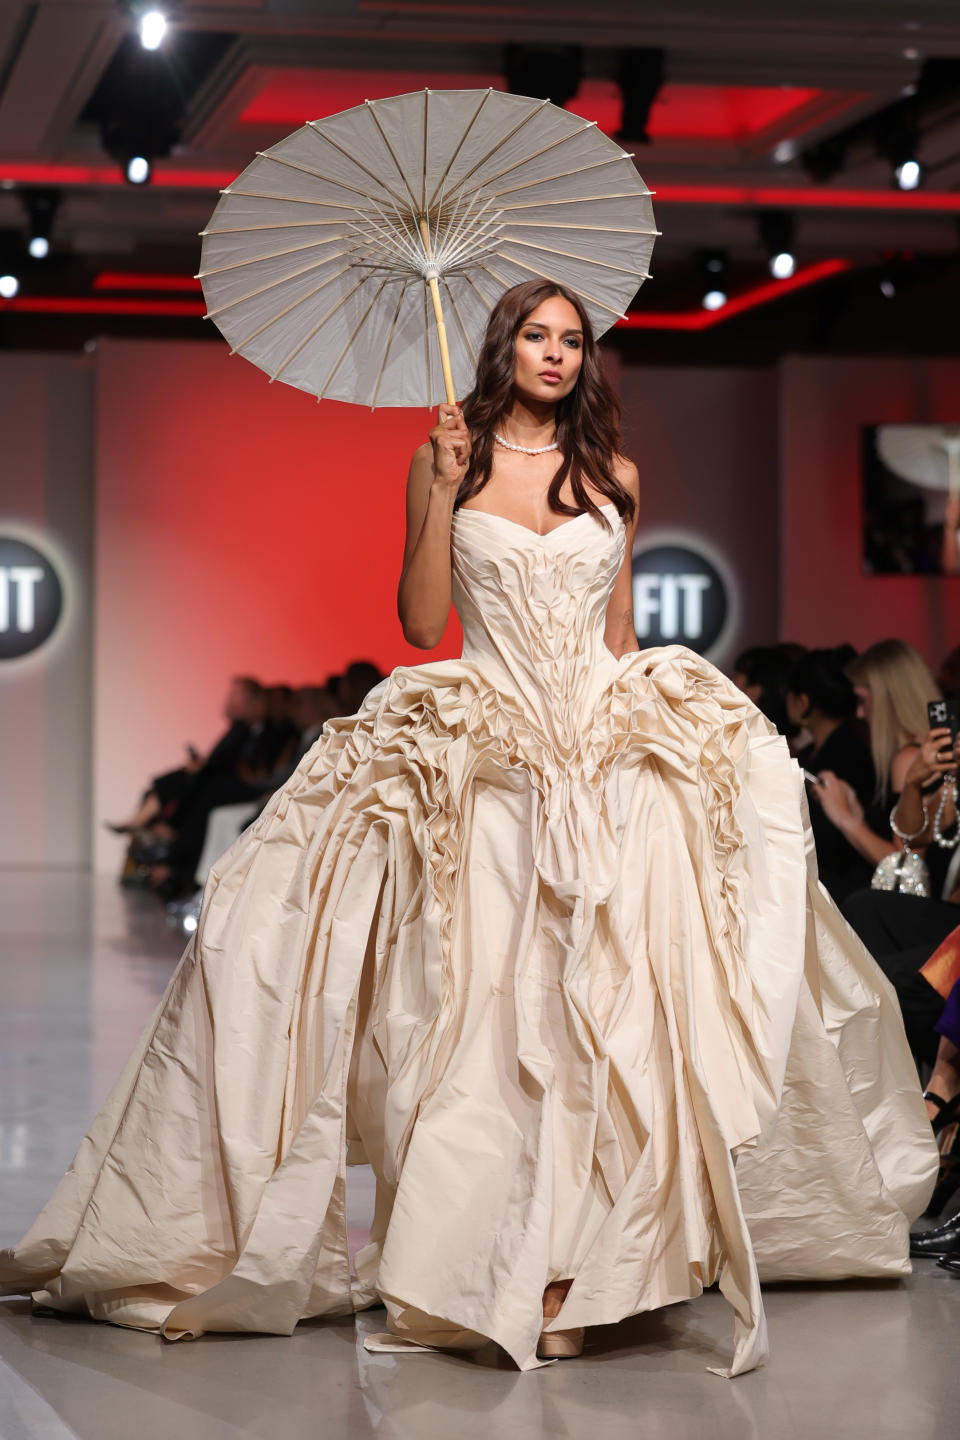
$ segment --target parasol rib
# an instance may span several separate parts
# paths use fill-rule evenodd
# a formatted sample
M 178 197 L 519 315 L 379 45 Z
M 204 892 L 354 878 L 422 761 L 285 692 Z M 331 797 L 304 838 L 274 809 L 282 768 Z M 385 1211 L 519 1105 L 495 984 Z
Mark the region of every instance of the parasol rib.
M 389 140 L 376 114 L 373 102 L 365 101 L 366 110 L 371 117 L 394 166 L 407 192 L 411 204 L 416 212 L 418 202 Z
M 373 200 L 372 196 L 367 192 L 342 180 L 338 180 L 296 162 L 274 155 L 269 152 L 258 152 L 258 158 L 265 159 L 312 177 L 359 196 L 365 200 Z M 389 190 L 378 181 L 382 188 L 389 194 Z
M 370 403 L 371 410 L 375 409 L 381 384 L 387 365 L 401 309 L 410 281 L 405 279 L 401 285 L 400 292 L 384 351 L 373 394 Z
M 297 279 L 339 259 L 343 259 L 346 252 L 339 252 L 324 260 L 316 262 L 271 281 L 244 295 L 228 301 L 207 312 L 206 318 L 212 318 L 249 301 L 293 279 Z M 329 278 L 337 278 L 354 267 L 351 261 Z
M 342 296 L 338 300 L 313 328 L 293 349 L 270 375 L 271 383 L 279 378 L 281 374 L 323 327 L 343 306 L 352 295 L 367 282 L 364 277 Z
M 324 280 L 303 296 L 298 297 L 285 308 L 269 318 L 241 341 L 231 347 L 231 354 L 235 353 L 260 335 L 278 320 L 284 318 L 299 306 L 311 299 L 329 284 L 350 270 L 348 265 L 342 270 Z
M 473 290 L 485 308 L 489 316 L 496 302 L 487 298 L 483 293 L 473 277 L 466 271 L 463 277 Z
M 492 88 L 488 88 L 467 125 L 447 163 L 446 167 L 431 195 L 429 205 L 425 209 L 432 209 L 438 195 L 442 190 L 449 174 L 464 144 L 480 114 L 493 92 Z
M 319 391 L 317 397 L 318 401 L 323 398 L 324 394 L 331 383 L 350 348 L 353 344 L 387 284 L 389 279 L 384 279 L 354 329 L 343 348 L 338 358 Z
M 586 165 L 525 182 L 498 192 L 490 192 L 493 198 L 499 200 L 502 196 L 512 194 L 542 185 L 551 183 L 613 164 L 629 158 L 625 156 L 614 156 Z
M 509 263 L 527 271 L 542 279 L 556 283 L 555 277 L 514 257 L 503 256 Z M 599 307 L 621 319 L 623 312 L 613 307 L 591 295 L 578 286 L 577 292 L 581 299 Z M 479 267 L 486 270 L 497 280 L 509 288 L 509 283 L 501 277 L 487 265 L 481 262 Z
M 232 262 L 230 264 L 199 271 L 194 278 L 206 278 L 210 276 L 222 274 L 261 262 L 299 254 L 348 239 L 348 234 L 338 234 L 283 250 L 265 253 Z M 336 255 L 328 258 L 335 259 Z
M 515 210 L 550 208 L 562 205 L 591 203 L 625 199 L 635 201 L 640 197 L 653 195 L 651 191 L 635 191 L 631 192 L 615 192 L 596 195 L 563 197 L 551 200 L 541 200 L 509 203 L 500 206 L 504 212 Z
M 488 186 L 519 168 L 529 164 L 573 139 L 580 137 L 588 130 L 596 129 L 596 121 L 584 122 L 578 129 L 573 129 L 540 149 L 531 153 L 512 163 L 493 175 L 485 177 L 482 182 L 466 194 L 473 194 L 480 190 L 486 191 Z M 626 152 L 620 152 L 616 158 L 625 158 Z
M 548 100 L 541 100 L 535 109 L 528 111 L 515 127 L 497 141 L 455 184 L 449 193 L 454 194 L 485 164 L 496 151 L 506 144 L 550 103 Z
M 472 363 L 476 367 L 477 355 L 459 310 L 454 292 L 444 277 L 443 284 L 445 289 Z
M 624 227 L 603 226 L 544 220 L 510 220 L 504 222 L 504 229 L 525 228 L 571 230 L 609 234 L 620 234 L 632 236 L 645 235 L 659 235 L 658 231 Z
M 587 255 L 577 255 L 534 242 L 508 237 L 504 237 L 503 243 L 533 249 L 549 255 L 555 255 L 566 259 L 615 271 L 621 274 L 642 279 L 649 278 L 648 272 L 599 260 Z
M 364 174 L 366 175 L 400 207 L 404 203 L 384 180 L 320 128 L 320 122 L 308 121 L 307 127 Z
M 428 167 L 429 141 L 429 89 L 425 87 L 424 91 L 422 166 L 421 202 L 420 207 L 422 213 L 427 215 L 426 190 Z
M 263 192 L 256 192 L 230 188 L 220 192 L 222 196 L 235 196 L 302 205 L 311 205 L 327 209 L 339 209 L 348 210 L 352 213 L 367 214 L 352 202 L 345 202 L 326 199 L 317 199 L 280 195 L 273 195 Z M 218 232 L 209 228 L 200 234 Z
M 210 229 L 198 232 L 201 237 L 229 234 L 250 233 L 266 230 L 279 230 L 297 228 L 327 226 L 344 224 L 344 218 L 340 216 L 335 218 L 291 221 L 277 221 L 269 223 L 224 227 L 212 230 Z

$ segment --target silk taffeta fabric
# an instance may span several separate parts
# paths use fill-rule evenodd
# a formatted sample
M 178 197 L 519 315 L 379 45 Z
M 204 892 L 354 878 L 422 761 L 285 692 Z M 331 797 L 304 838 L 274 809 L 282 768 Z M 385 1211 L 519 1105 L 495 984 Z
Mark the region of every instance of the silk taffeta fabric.
M 176 1337 L 218 1330 L 290 1333 L 302 1317 L 346 1314 L 383 1298 L 392 1331 L 420 1343 L 465 1346 L 492 1338 L 523 1368 L 535 1368 L 544 1284 L 573 1278 L 554 1328 L 601 1324 L 694 1296 L 718 1279 L 736 1314 L 732 1375 L 763 1362 L 767 1347 L 758 1281 L 907 1274 L 908 1225 L 928 1201 L 938 1163 L 893 992 L 818 882 L 800 774 L 781 739 L 748 700 L 709 663 L 679 645 L 615 657 L 603 645 L 605 610 L 626 545 L 623 524 L 610 504 L 541 535 L 491 514 L 461 509 L 453 524 L 454 599 L 466 641 L 462 659 L 394 670 L 353 717 L 332 721 L 291 779 L 213 869 L 197 931 L 155 1016 L 51 1201 L 19 1246 L 1 1256 L 4 1289 L 34 1292 L 39 1303 Z M 367 1160 L 376 1172 L 378 1200 L 370 1238 L 350 1269 L 345 1218 L 346 1164 Z

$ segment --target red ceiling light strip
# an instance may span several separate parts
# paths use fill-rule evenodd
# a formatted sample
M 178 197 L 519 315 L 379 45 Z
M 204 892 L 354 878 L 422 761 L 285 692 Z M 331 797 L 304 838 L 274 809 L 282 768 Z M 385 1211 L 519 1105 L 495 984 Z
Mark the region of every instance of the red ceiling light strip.
M 666 184 L 658 186 L 653 193 L 658 204 L 807 208 L 812 209 L 882 209 L 925 212 L 960 211 L 960 193 L 924 191 L 834 189 L 819 187 Z
M 699 185 L 666 183 L 657 186 L 654 193 L 657 204 L 764 207 L 779 206 L 802 209 L 863 209 L 943 213 L 960 211 L 960 192 L 919 190 L 906 193 L 895 189 L 864 189 L 799 186 Z M 127 183 L 117 167 L 52 163 L 0 163 L 0 187 L 21 184 L 45 184 L 85 186 L 123 186 Z M 155 167 L 150 184 L 155 188 L 218 190 L 227 186 L 237 178 L 236 172 Z
M 105 271 L 97 274 L 93 282 L 93 290 L 122 290 L 182 291 L 200 290 L 201 283 L 197 277 L 186 275 L 111 271 Z
M 206 304 L 201 300 L 111 298 L 38 296 L 19 296 L 11 300 L 0 300 L 0 314 L 9 311 L 32 313 L 203 317 Z
M 849 271 L 853 268 L 851 261 L 834 259 L 816 263 L 796 271 L 789 279 L 766 282 L 734 297 L 718 310 L 710 311 L 701 308 L 683 312 L 631 312 L 617 323 L 617 328 L 627 329 L 701 331 L 715 326 L 749 310 L 770 302 L 787 294 Z

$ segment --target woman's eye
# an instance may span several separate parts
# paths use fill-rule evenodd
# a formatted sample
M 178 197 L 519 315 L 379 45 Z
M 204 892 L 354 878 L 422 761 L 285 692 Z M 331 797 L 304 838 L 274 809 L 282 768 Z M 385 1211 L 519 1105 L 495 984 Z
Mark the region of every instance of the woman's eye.
M 580 350 L 580 342 L 574 337 L 569 337 L 565 343 L 575 350 Z
M 540 341 L 543 337 L 542 332 L 529 331 L 524 334 L 524 339 L 531 341 Z

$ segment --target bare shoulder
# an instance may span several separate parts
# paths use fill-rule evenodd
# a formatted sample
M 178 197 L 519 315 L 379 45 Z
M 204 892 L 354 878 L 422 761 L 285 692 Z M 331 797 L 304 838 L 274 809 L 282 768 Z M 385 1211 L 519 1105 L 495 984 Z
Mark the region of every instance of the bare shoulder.
M 632 538 L 641 512 L 640 496 L 639 475 L 636 465 L 624 456 L 617 456 L 613 468 L 614 475 L 619 484 L 630 494 L 634 503 L 633 517 L 628 526 L 628 532 Z
M 614 462 L 613 471 L 618 483 L 624 487 L 631 494 L 635 501 L 640 502 L 639 474 L 636 464 L 624 456 L 617 456 Z

